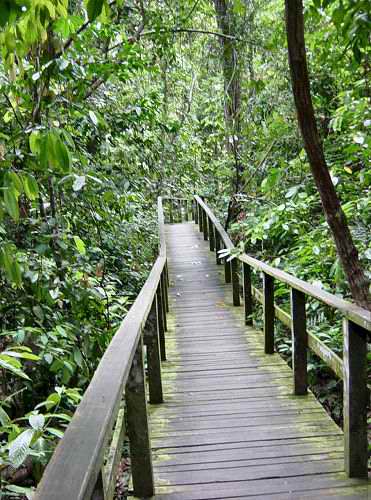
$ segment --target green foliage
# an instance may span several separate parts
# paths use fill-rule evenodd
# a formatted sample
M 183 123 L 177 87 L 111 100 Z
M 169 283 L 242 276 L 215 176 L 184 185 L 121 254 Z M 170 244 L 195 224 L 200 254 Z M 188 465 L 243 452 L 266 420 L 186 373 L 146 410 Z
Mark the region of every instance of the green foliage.
M 230 146 L 237 139 L 226 132 L 222 53 L 220 38 L 185 30 L 218 31 L 212 2 L 179 1 L 175 10 L 169 3 L 47 0 L 0 1 L 0 100 L 3 112 L 0 121 L 0 360 L 1 391 L 0 420 L 1 428 L 0 469 L 6 470 L 32 460 L 32 484 L 36 485 L 105 349 L 145 279 L 156 254 L 156 223 L 154 207 L 157 195 L 204 193 L 224 217 L 231 195 L 235 193 L 235 161 Z M 243 249 L 330 291 L 347 296 L 348 289 L 331 240 L 298 133 L 289 84 L 282 2 L 245 2 L 233 1 L 233 15 L 241 77 L 240 148 L 243 188 L 236 196 L 239 210 L 231 231 L 239 247 L 230 257 Z M 314 1 L 306 5 L 307 46 L 318 123 L 330 169 L 366 269 L 371 261 L 369 230 L 371 222 L 370 185 L 370 99 L 367 61 L 369 20 L 366 1 Z M 307 305 L 312 329 L 336 350 L 341 350 L 339 320 L 315 303 Z M 23 485 L 5 484 L 13 496 L 30 496 L 32 491 Z M 283 331 L 279 348 L 289 358 L 291 343 Z M 288 306 L 288 292 L 282 287 L 275 291 L 283 308 Z M 318 360 L 312 360 L 314 384 Z

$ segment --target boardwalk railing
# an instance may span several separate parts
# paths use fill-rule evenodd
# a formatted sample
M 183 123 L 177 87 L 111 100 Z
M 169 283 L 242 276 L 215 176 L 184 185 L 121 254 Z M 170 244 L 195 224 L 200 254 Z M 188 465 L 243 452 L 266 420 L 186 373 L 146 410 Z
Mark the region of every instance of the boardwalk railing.
M 274 319 L 278 319 L 292 330 L 292 349 L 293 383 L 295 395 L 305 395 L 307 391 L 307 353 L 308 347 L 326 363 L 343 382 L 343 402 L 345 469 L 350 477 L 367 477 L 368 448 L 367 443 L 367 406 L 369 399 L 367 384 L 367 340 L 371 327 L 371 313 L 334 295 L 256 259 L 246 254 L 239 255 L 231 260 L 221 258 L 218 252 L 224 248 L 231 250 L 235 247 L 228 235 L 208 206 L 199 196 L 195 196 L 193 207 L 194 219 L 203 235 L 205 240 L 209 240 L 210 250 L 216 251 L 216 263 L 220 265 L 224 261 L 226 283 L 232 282 L 233 305 L 240 305 L 240 286 L 239 279 L 241 263 L 243 268 L 243 299 L 246 325 L 252 324 L 253 298 L 263 305 L 264 335 L 264 346 L 266 355 L 274 352 Z M 306 297 L 311 297 L 339 311 L 343 316 L 343 357 L 341 358 L 313 334 L 307 331 L 306 318 Z M 274 303 L 274 279 L 284 283 L 291 289 L 291 316 Z M 251 268 L 261 272 L 263 281 L 262 292 L 251 285 Z
M 113 499 L 117 472 L 121 456 L 123 439 L 126 431 L 130 442 L 131 469 L 135 496 L 149 497 L 154 494 L 154 486 L 147 414 L 143 352 L 143 344 L 146 345 L 149 403 L 160 404 L 163 400 L 161 376 L 161 360 L 166 359 L 165 338 L 168 297 L 167 293 L 168 279 L 163 207 L 161 197 L 158 202 L 159 242 L 159 255 L 145 284 L 104 354 L 81 402 L 54 453 L 45 471 L 36 493 L 36 499 L 43 500 L 102 500 Z

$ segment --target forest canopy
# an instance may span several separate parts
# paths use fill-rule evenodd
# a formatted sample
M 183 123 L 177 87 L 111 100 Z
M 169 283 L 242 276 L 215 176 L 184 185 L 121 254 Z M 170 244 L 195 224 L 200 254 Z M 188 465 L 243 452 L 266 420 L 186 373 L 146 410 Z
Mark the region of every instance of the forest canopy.
M 0 389 L 0 470 L 7 489 L 17 495 L 29 494 L 38 480 L 115 330 L 143 284 L 157 252 L 156 197 L 204 195 L 223 220 L 238 248 L 320 287 L 370 309 L 371 166 L 370 9 L 369 0 L 307 0 L 294 0 L 187 0 L 2 0 L 0 6 Z M 322 340 L 341 352 L 340 320 L 318 304 L 310 304 L 310 317 Z M 307 59 L 301 59 L 303 45 L 292 34 L 302 27 Z M 282 333 L 280 352 L 290 354 L 290 343 Z M 288 293 L 283 288 L 277 291 L 283 306 L 288 303 Z M 322 325 L 324 316 L 332 321 L 331 329 Z M 332 411 L 341 412 L 331 400 Z

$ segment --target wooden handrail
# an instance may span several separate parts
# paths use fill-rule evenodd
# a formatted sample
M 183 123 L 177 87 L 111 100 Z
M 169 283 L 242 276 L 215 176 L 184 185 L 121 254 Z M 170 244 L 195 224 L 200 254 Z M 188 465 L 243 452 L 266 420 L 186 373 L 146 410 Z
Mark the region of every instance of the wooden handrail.
M 226 284 L 232 282 L 234 306 L 240 305 L 239 262 L 243 264 L 243 296 L 245 311 L 245 321 L 247 325 L 252 324 L 253 297 L 263 305 L 264 335 L 264 345 L 265 353 L 270 354 L 274 353 L 275 317 L 291 328 L 292 341 L 293 386 L 295 395 L 305 395 L 307 391 L 307 348 L 312 349 L 344 382 L 344 452 L 346 473 L 352 477 L 367 477 L 368 448 L 367 443 L 367 407 L 369 400 L 367 384 L 367 343 L 371 326 L 371 312 L 334 295 L 250 256 L 244 253 L 229 260 L 224 258 Z M 306 320 L 306 299 L 307 295 L 339 311 L 343 316 L 344 347 L 342 359 L 312 333 L 307 331 Z M 220 264 L 222 259 L 218 254 L 222 245 L 232 251 L 234 246 L 228 235 L 209 207 L 199 196 L 195 196 L 195 222 L 198 222 L 205 239 L 210 241 L 210 250 L 216 250 L 216 263 Z M 274 282 L 275 278 L 289 286 L 291 294 L 291 316 L 274 303 Z M 264 286 L 262 291 L 253 287 L 251 281 L 251 267 L 261 272 Z
M 350 319 L 355 323 L 371 332 L 371 312 L 323 290 L 296 277 L 286 272 L 271 266 L 246 254 L 238 255 L 239 260 L 249 265 L 255 269 L 261 271 L 286 284 L 290 287 L 302 292 L 312 297 L 341 312 L 346 317 Z M 219 233 L 227 249 L 235 248 L 228 235 L 205 202 L 195 195 L 196 201 L 205 211 Z
M 112 497 L 113 489 L 111 484 L 105 484 L 104 463 L 107 446 L 111 438 L 113 427 L 119 415 L 119 425 L 116 425 L 113 441 L 116 445 L 116 449 L 110 450 L 113 457 L 110 461 L 117 467 L 117 445 L 123 441 L 119 436 L 122 432 L 123 422 L 121 403 L 125 392 L 128 417 L 128 432 L 129 436 L 134 489 L 138 497 L 154 495 L 153 477 L 150 454 L 144 383 L 144 370 L 142 354 L 142 340 L 147 346 L 147 357 L 150 393 L 150 402 L 157 403 L 162 402 L 159 338 L 164 343 L 164 331 L 166 327 L 167 277 L 166 247 L 162 201 L 159 197 L 158 204 L 159 234 L 160 239 L 159 256 L 154 264 L 147 280 L 105 352 L 83 397 L 73 417 L 46 468 L 36 493 L 36 500 L 84 500 L 92 498 L 107 499 Z M 111 470 L 106 473 L 115 482 L 116 472 Z M 164 345 L 161 345 L 161 353 L 165 352 Z

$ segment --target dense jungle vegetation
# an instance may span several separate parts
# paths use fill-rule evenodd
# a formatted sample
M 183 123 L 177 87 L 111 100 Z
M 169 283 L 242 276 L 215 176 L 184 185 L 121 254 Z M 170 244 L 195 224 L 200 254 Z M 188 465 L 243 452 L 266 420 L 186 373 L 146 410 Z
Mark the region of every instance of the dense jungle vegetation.
M 305 32 L 311 91 L 320 141 L 312 151 L 305 126 L 312 122 L 305 105 L 300 129 L 300 89 L 295 97 L 295 54 L 291 52 L 292 88 L 288 56 L 287 33 L 290 29 L 290 15 L 301 1 L 286 0 L 287 26 L 283 0 L 2 0 L 0 4 L 0 387 L 0 470 L 3 490 L 9 495 L 30 497 L 103 352 L 147 276 L 157 250 L 155 201 L 158 196 L 203 194 L 225 222 L 238 247 L 297 276 L 370 309 L 369 288 L 371 253 L 371 168 L 370 5 L 368 0 L 307 0 L 304 6 Z M 307 305 L 311 328 L 338 353 L 342 351 L 341 319 L 313 301 Z M 339 384 L 314 356 L 310 364 L 311 381 L 316 393 L 340 423 Z M 330 176 L 329 198 L 322 191 L 312 167 L 323 145 L 326 160 L 323 165 Z M 281 329 L 276 345 L 289 360 L 291 343 L 288 333 Z M 331 218 L 332 207 L 339 214 L 333 195 L 333 185 L 346 217 Z M 288 307 L 288 291 L 282 287 L 275 293 L 283 307 Z

